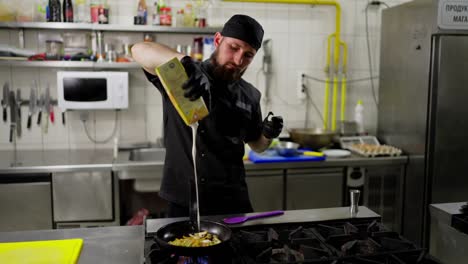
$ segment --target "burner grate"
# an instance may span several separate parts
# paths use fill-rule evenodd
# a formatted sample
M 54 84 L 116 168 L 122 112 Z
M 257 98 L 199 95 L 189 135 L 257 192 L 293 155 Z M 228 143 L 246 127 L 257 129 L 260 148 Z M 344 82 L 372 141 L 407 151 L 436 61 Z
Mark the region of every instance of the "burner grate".
M 427 257 L 424 251 L 411 242 L 405 239 L 395 232 L 387 231 L 381 223 L 372 219 L 350 219 L 346 221 L 333 221 L 317 223 L 286 224 L 242 227 L 233 229 L 233 232 L 230 243 L 214 256 L 199 258 L 178 257 L 174 253 L 158 247 L 157 243 L 151 239 L 147 239 L 152 242 L 150 260 L 145 264 L 185 263 L 190 264 L 201 263 L 252 264 L 256 263 L 265 264 L 279 263 L 298 264 L 320 263 L 329 264 L 352 264 L 357 263 L 364 264 L 368 263 L 381 264 L 432 264 L 439 263 Z

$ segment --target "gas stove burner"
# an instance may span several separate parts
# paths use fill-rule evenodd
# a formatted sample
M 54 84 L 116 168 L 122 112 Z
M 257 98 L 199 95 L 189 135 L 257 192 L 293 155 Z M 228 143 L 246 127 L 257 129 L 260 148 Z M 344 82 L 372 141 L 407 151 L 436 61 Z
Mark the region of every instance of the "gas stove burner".
M 322 235 L 322 237 L 326 239 L 332 236 L 343 235 L 347 233 L 343 227 L 337 227 L 325 225 L 318 224 L 316 228 L 320 235 Z
M 211 263 L 209 257 L 207 256 L 203 257 L 179 257 L 177 263 L 178 264 L 207 264 Z
M 163 247 L 158 243 L 156 239 L 149 237 L 146 241 L 150 244 L 149 249 L 146 254 L 146 264 L 207 264 L 228 263 L 232 257 L 232 253 L 229 246 L 219 248 L 219 251 L 214 253 L 209 256 L 182 256 L 173 251 L 170 247 Z
M 377 243 L 370 239 L 365 239 L 367 240 L 355 240 L 349 241 L 345 243 L 341 246 L 341 251 L 345 256 L 354 255 L 369 255 L 376 254 L 379 250 L 380 246 Z
M 314 229 L 326 240 L 332 237 L 338 236 L 358 234 L 365 237 L 370 234 L 374 232 L 384 231 L 385 229 L 382 224 L 374 220 L 375 221 L 364 223 L 356 223 L 354 224 L 350 222 L 340 223 L 335 223 L 330 225 L 318 224 Z
M 398 233 L 394 232 L 379 232 L 377 233 L 373 233 L 372 238 L 375 241 L 380 245 L 383 251 L 403 251 L 412 250 L 416 249 L 415 245 L 411 242 L 404 239 L 400 237 Z
M 273 263 L 306 264 L 318 263 L 329 264 L 364 264 L 368 263 L 377 264 L 436 264 L 437 262 L 428 258 L 423 249 L 419 248 L 413 243 L 405 239 L 395 232 L 388 231 L 380 222 L 373 219 L 350 219 L 339 221 L 330 221 L 317 223 L 283 224 L 232 228 L 232 237 L 227 246 L 212 255 L 203 257 L 178 256 L 172 252 L 160 247 L 157 242 L 148 237 L 146 241 L 151 243 L 149 259 L 146 264 L 162 264 L 166 263 L 175 264 L 181 263 L 194 264 L 202 263 L 245 264 L 269 264 Z

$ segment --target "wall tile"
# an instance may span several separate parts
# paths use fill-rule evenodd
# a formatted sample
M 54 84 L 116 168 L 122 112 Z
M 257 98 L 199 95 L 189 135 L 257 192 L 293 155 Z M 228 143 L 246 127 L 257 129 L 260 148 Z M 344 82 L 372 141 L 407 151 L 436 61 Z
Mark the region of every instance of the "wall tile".
M 308 107 L 305 101 L 297 99 L 298 73 L 304 72 L 321 80 L 325 79 L 324 69 L 326 62 L 327 38 L 335 29 L 335 9 L 329 6 L 319 6 L 211 1 L 212 7 L 208 12 L 208 24 L 222 26 L 228 18 L 237 13 L 247 14 L 254 17 L 263 25 L 265 32 L 265 39 L 271 39 L 272 45 L 273 75 L 268 88 L 271 96 L 271 104 L 267 107 L 262 99 L 262 109 L 264 116 L 270 110 L 285 117 L 285 127 L 304 127 L 307 110 L 309 126 L 321 126 L 322 122 L 317 110 L 312 106 L 312 101 L 320 111 L 323 111 L 324 82 L 308 79 L 306 83 L 310 95 Z M 139 68 L 130 71 L 130 104 L 128 109 L 122 110 L 119 114 L 118 134 L 121 142 L 152 141 L 161 134 L 162 114 L 161 95 L 145 77 Z M 368 0 L 341 0 L 342 12 L 341 39 L 348 44 L 348 80 L 370 77 L 366 40 L 365 11 Z M 94 144 L 87 137 L 80 119 L 80 112 L 67 112 L 67 123 L 64 127 L 59 121 L 50 126 L 47 134 L 42 133 L 40 127 L 34 126 L 30 132 L 23 128 L 23 136 L 18 143 L 19 149 L 34 148 L 112 148 L 112 142 L 105 144 Z M 21 89 L 24 98 L 29 95 L 29 88 L 34 80 L 38 81 L 40 93 L 49 85 L 52 96 L 56 98 L 56 73 L 60 70 L 75 70 L 77 69 L 34 68 L 13 68 L 0 66 L 0 78 L 11 82 L 12 87 Z M 377 113 L 371 90 L 371 83 L 367 81 L 349 82 L 346 112 L 347 118 L 352 118 L 356 100 L 363 100 L 366 111 L 365 125 L 372 134 L 376 127 Z M 381 13 L 384 7 L 371 7 L 368 12 L 369 32 L 373 71 L 372 75 L 377 76 L 379 71 Z M 113 111 L 91 111 L 87 126 L 92 136 L 101 140 L 112 131 L 114 119 Z M 137 5 L 136 1 L 115 0 L 111 2 L 111 23 L 132 25 Z M 26 48 L 45 52 L 45 41 L 49 39 L 61 39 L 60 32 L 27 30 L 25 34 Z M 261 71 L 264 51 L 260 48 L 255 59 L 243 77 L 265 94 L 265 77 Z M 117 51 L 121 51 L 123 43 L 135 43 L 143 40 L 143 33 L 105 32 L 104 43 L 113 43 Z M 153 34 L 156 41 L 174 48 L 178 44 L 191 44 L 197 35 L 163 34 Z M 0 29 L 0 44 L 18 45 L 18 30 Z M 11 149 L 12 145 L 8 141 L 9 123 L 0 122 L 0 149 Z M 176 9 L 185 6 L 186 0 L 173 0 L 169 3 Z M 389 0 L 385 3 L 391 6 L 406 2 L 410 0 Z M 374 80 L 374 90 L 378 93 L 378 80 Z M 60 114 L 56 109 L 56 120 L 60 121 Z M 26 106 L 23 110 L 23 116 L 28 115 Z M 33 6 L 34 0 L 24 0 Z M 24 126 L 27 118 L 23 118 Z M 154 4 L 149 0 L 148 5 Z
M 68 132 L 69 136 L 69 147 L 72 149 L 80 149 L 89 148 L 93 149 L 95 146 L 95 144 L 89 140 L 86 134 L 83 122 L 82 122 L 80 117 L 81 111 L 70 111 L 66 113 L 67 123 L 69 128 Z M 95 133 L 94 112 L 90 110 L 88 119 L 86 122 L 86 126 L 91 137 L 95 138 Z M 46 145 L 45 148 L 49 148 Z
M 157 141 L 155 140 L 162 137 L 163 115 L 163 110 L 161 105 L 148 105 L 146 109 L 147 112 L 146 121 L 145 121 L 147 129 L 147 139 L 152 142 L 153 142 Z
M 128 143 L 137 142 L 147 141 L 146 118 L 147 113 L 145 106 L 138 105 L 121 112 L 121 116 L 122 120 L 120 127 L 120 142 L 124 143 Z

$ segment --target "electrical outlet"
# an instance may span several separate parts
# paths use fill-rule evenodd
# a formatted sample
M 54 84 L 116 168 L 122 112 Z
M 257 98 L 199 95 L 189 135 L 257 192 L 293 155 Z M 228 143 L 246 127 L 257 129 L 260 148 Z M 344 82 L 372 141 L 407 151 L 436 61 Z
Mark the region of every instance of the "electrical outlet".
M 89 111 L 80 111 L 80 120 L 83 122 L 85 122 L 89 120 Z
M 297 96 L 299 100 L 305 100 L 306 98 L 306 93 L 304 85 L 305 79 L 303 76 L 305 73 L 301 71 L 299 71 L 297 77 Z

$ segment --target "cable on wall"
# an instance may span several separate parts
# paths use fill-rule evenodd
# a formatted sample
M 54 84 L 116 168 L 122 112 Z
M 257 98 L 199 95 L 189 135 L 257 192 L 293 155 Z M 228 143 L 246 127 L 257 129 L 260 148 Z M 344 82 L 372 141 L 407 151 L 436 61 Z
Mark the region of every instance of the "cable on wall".
M 367 5 L 366 4 L 365 15 L 365 23 L 366 35 L 367 51 L 368 55 L 369 71 L 371 77 L 373 73 L 373 68 L 372 61 L 370 45 L 369 30 L 368 15 L 368 11 L 370 6 L 378 6 L 383 5 L 389 8 L 388 4 L 384 2 L 380 1 L 369 1 Z M 378 102 L 375 90 L 375 86 L 372 77 L 370 80 L 372 93 L 375 105 L 378 107 Z
M 117 131 L 119 120 L 119 114 L 118 116 L 119 111 L 117 109 L 115 112 L 114 126 L 111 135 L 110 135 L 104 139 L 100 140 L 93 138 L 90 133 L 86 124 L 87 120 L 87 118 L 82 118 L 82 120 L 81 120 L 87 136 L 89 140 L 96 144 L 103 144 L 109 142 L 115 135 Z

